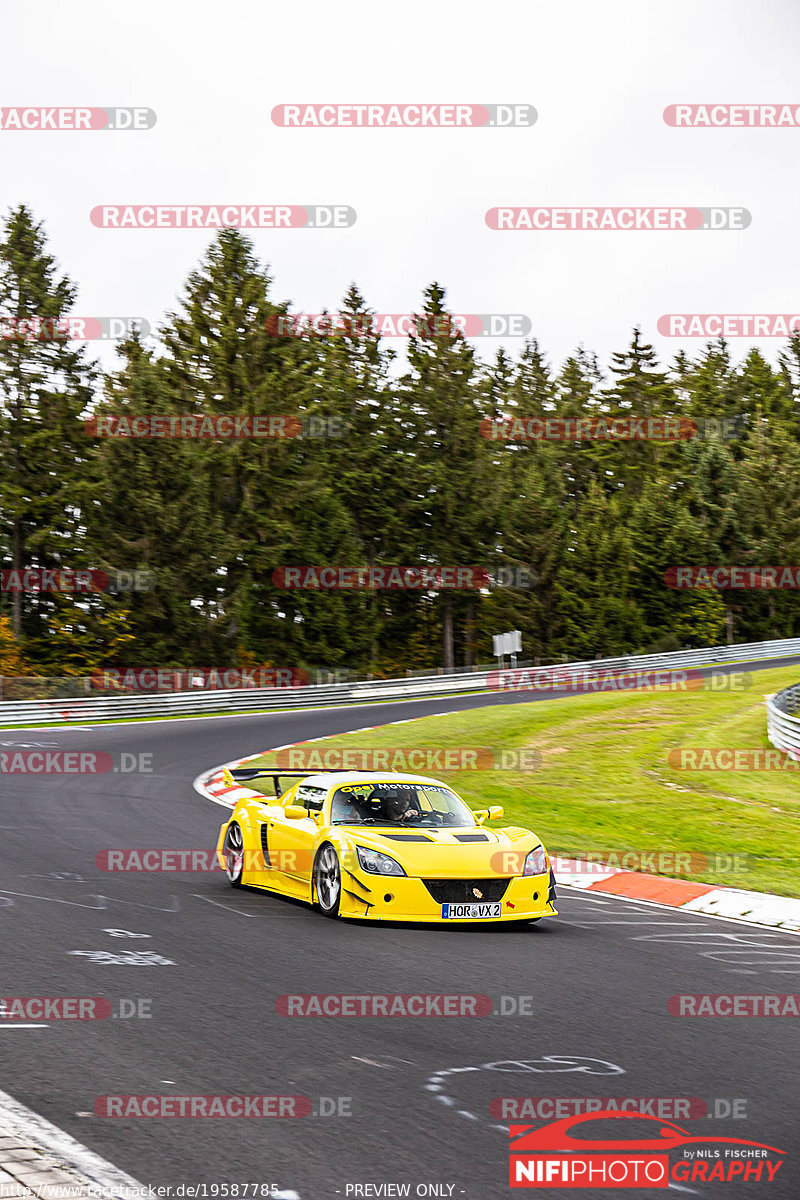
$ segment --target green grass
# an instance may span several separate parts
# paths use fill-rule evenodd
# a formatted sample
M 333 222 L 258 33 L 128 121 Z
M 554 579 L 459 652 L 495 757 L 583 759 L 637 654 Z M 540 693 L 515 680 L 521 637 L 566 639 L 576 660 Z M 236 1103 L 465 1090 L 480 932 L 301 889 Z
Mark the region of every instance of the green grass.
M 528 825 L 538 833 L 552 853 L 564 855 L 610 852 L 670 852 L 703 855 L 748 855 L 747 871 L 680 871 L 681 876 L 717 885 L 727 885 L 794 896 L 800 896 L 800 769 L 755 771 L 679 770 L 668 763 L 669 750 L 682 747 L 767 748 L 764 696 L 798 681 L 800 668 L 792 666 L 750 674 L 747 688 L 739 691 L 642 692 L 610 693 L 516 705 L 496 705 L 443 716 L 429 717 L 375 731 L 336 736 L 314 746 L 371 748 L 452 747 L 488 747 L 494 752 L 530 748 L 541 753 L 541 766 L 531 773 L 515 770 L 427 771 L 444 779 L 474 808 L 502 803 L 508 822 Z M 258 762 L 274 764 L 274 755 L 266 754 Z

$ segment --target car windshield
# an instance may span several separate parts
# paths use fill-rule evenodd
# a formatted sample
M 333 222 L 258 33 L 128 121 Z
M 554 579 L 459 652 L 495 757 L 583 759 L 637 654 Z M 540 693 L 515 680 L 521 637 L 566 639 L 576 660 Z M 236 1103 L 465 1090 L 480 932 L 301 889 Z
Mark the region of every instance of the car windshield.
M 409 828 L 428 828 L 449 827 L 474 828 L 476 823 L 473 813 L 455 793 L 443 785 L 434 784 L 369 781 L 343 785 L 336 790 L 332 799 L 331 824 L 369 824 Z

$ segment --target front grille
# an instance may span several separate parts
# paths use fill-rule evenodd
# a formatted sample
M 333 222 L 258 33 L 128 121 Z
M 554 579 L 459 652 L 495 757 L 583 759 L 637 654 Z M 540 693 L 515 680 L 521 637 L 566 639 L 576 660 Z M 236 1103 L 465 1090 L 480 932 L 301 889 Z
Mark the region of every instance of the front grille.
M 508 887 L 510 879 L 475 879 L 473 880 L 422 880 L 428 891 L 437 903 L 494 902 L 501 900 Z M 475 890 L 481 893 L 479 897 L 475 894 Z

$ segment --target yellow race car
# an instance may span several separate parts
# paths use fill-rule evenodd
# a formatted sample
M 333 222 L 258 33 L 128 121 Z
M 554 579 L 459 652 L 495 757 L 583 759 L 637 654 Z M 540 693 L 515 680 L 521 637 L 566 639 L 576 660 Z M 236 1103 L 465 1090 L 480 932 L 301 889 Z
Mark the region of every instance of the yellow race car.
M 239 784 L 271 779 L 275 794 L 242 798 L 221 828 L 216 853 L 232 887 L 253 886 L 311 903 L 328 917 L 425 922 L 532 922 L 556 913 L 556 883 L 549 857 L 538 836 L 518 826 L 487 830 L 483 822 L 504 817 L 499 805 L 475 812 L 446 784 L 425 776 L 360 772 L 303 773 L 241 767 L 225 773 L 227 782 Z M 294 782 L 284 791 L 281 782 L 294 775 Z

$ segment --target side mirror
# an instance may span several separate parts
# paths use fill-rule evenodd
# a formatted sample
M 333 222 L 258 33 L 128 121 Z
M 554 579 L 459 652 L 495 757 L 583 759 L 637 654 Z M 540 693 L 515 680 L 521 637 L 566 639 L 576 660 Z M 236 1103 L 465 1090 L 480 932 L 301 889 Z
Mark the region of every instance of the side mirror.
M 297 805 L 288 805 L 284 807 L 283 812 L 287 819 L 292 820 L 299 820 L 308 818 L 310 814 L 305 807 Z
M 487 809 L 481 810 L 476 810 L 474 814 L 479 826 L 484 824 L 485 821 L 499 819 L 504 816 L 504 810 L 502 806 L 491 806 Z

